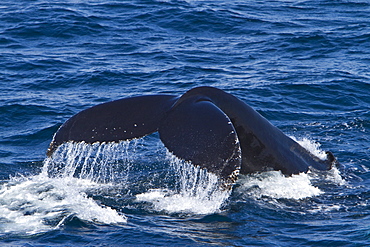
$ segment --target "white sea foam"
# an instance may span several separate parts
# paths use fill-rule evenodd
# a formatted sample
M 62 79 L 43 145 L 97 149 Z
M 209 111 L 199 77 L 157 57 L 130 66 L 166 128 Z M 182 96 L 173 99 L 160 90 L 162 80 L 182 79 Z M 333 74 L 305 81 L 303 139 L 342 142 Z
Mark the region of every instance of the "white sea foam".
M 241 176 L 238 182 L 239 186 L 236 190 L 237 193 L 242 193 L 255 198 L 268 197 L 276 199 L 293 199 L 297 200 L 317 196 L 325 192 L 313 184 L 317 179 L 325 180 L 325 183 L 333 183 L 339 185 L 345 184 L 345 180 L 341 177 L 338 169 L 334 167 L 332 169 L 324 174 L 318 174 L 314 171 L 310 171 L 307 173 L 301 173 L 296 175 L 288 176 L 283 175 L 280 171 L 275 171 L 263 172 L 249 175 Z M 306 138 L 300 139 L 293 138 L 301 145 L 310 152 L 322 159 L 326 159 L 326 153 L 320 149 L 320 144 Z
M 320 149 L 321 144 L 317 142 L 311 140 L 307 138 L 301 138 L 299 139 L 292 136 L 290 136 L 291 138 L 297 142 L 303 147 L 310 152 L 319 158 L 323 160 L 325 160 L 327 157 L 326 152 Z
M 288 177 L 284 176 L 280 171 L 270 171 L 268 172 L 259 173 L 251 175 L 244 176 L 237 182 L 241 185 L 237 190 L 242 193 L 245 193 L 255 198 L 260 198 L 265 196 L 277 199 L 296 199 L 296 200 L 319 195 L 323 193 L 320 189 L 312 185 L 309 175 L 306 173 L 302 173 L 297 175 L 293 175 Z
M 343 208 L 343 205 L 315 205 L 317 206 L 307 211 L 314 214 L 315 213 L 326 213 L 336 211 L 338 211 Z
M 168 213 L 178 213 L 201 214 L 210 214 L 214 213 L 219 212 L 222 205 L 227 198 L 229 193 L 222 192 L 215 194 L 211 197 L 207 198 L 195 195 L 190 195 L 185 193 L 170 191 L 163 189 L 154 189 L 144 193 L 140 194 L 136 196 L 137 200 L 143 202 L 143 201 L 152 203 L 155 211 L 164 211 Z
M 13 232 L 27 234 L 34 234 L 58 228 L 68 217 L 75 216 L 82 220 L 108 224 L 117 223 L 126 223 L 126 217 L 121 215 L 111 208 L 102 206 L 86 195 L 85 191 L 92 188 L 100 186 L 99 184 L 86 180 L 71 177 L 59 178 L 50 178 L 42 175 L 32 176 L 34 177 L 13 179 L 9 183 L 1 185 L 0 194 L 0 234 Z
M 14 233 L 34 234 L 58 228 L 62 225 L 71 217 L 75 216 L 82 220 L 108 224 L 123 223 L 127 221 L 126 217 L 109 207 L 100 204 L 86 195 L 90 191 L 108 187 L 118 182 L 130 186 L 130 167 L 136 152 L 136 144 L 131 146 L 130 141 L 117 144 L 88 145 L 83 143 L 79 144 L 66 143 L 55 152 L 52 159 L 46 159 L 41 173 L 37 176 L 12 178 L 0 187 L 0 234 Z M 136 195 L 136 200 L 140 202 L 149 203 L 154 210 L 173 213 L 208 214 L 219 212 L 230 196 L 231 191 L 222 189 L 221 182 L 217 176 L 183 161 L 177 159 L 171 154 L 168 155 L 170 173 L 168 172 L 175 184 L 169 185 L 164 183 L 155 188 L 149 186 L 145 192 Z M 312 184 L 313 180 L 318 179 L 314 172 L 304 173 L 287 177 L 276 171 L 270 171 L 241 177 L 238 182 L 239 186 L 236 191 L 253 198 L 269 197 L 274 198 L 301 199 L 319 195 L 324 192 Z M 326 158 L 325 153 L 319 149 L 320 145 L 307 139 L 299 140 L 302 146 L 321 158 Z M 344 182 L 337 169 L 333 169 L 325 175 L 327 180 L 337 184 L 343 184 Z
M 201 214 L 206 214 L 218 212 L 227 199 L 230 193 L 221 189 L 218 178 L 214 175 L 170 156 L 172 166 L 174 173 L 178 175 L 179 184 L 177 190 L 161 189 L 152 189 L 136 196 L 138 201 L 143 201 L 152 203 L 155 210 L 162 211 L 166 211 L 171 213 L 182 212 Z M 279 171 L 273 171 L 257 173 L 249 175 L 240 176 L 236 190 L 236 194 L 241 193 L 245 196 L 256 198 L 268 197 L 275 199 L 291 199 L 298 200 L 321 195 L 325 192 L 314 185 L 315 179 L 325 179 L 325 182 L 334 183 L 340 185 L 344 183 L 338 169 L 333 168 L 323 176 L 311 171 L 290 176 L 285 176 Z M 310 152 L 322 159 L 326 159 L 326 153 L 320 149 L 320 144 L 305 138 L 297 141 Z
M 340 171 L 335 167 L 334 167 L 327 173 L 326 174 L 326 181 L 329 181 L 333 183 L 334 184 L 342 186 L 342 185 L 346 185 L 348 184 L 346 180 L 340 175 Z
M 171 213 L 209 214 L 219 212 L 222 206 L 230 195 L 230 191 L 222 189 L 221 182 L 217 176 L 203 169 L 194 166 L 187 162 L 182 161 L 169 154 L 170 163 L 173 170 L 173 174 L 178 178 L 176 189 L 172 190 L 166 189 L 152 189 L 147 192 L 140 194 L 136 196 L 137 201 L 143 201 L 152 203 L 156 211 L 165 211 Z
M 0 190 L 0 234 L 13 233 L 30 234 L 34 234 L 58 228 L 69 218 L 75 216 L 82 220 L 106 224 L 125 223 L 127 218 L 110 207 L 102 205 L 86 195 L 88 191 L 100 189 L 104 187 L 109 187 L 111 182 L 115 181 L 118 175 L 116 167 L 117 161 L 121 156 L 130 157 L 124 154 L 128 144 L 112 145 L 114 144 L 98 145 L 76 144 L 67 143 L 63 145 L 54 153 L 53 158 L 47 158 L 44 162 L 42 172 L 38 175 L 27 177 L 19 177 L 10 179 L 7 183 L 1 185 Z
M 316 156 L 323 160 L 327 160 L 327 156 L 325 151 L 321 150 L 321 144 L 312 140 L 305 138 L 300 139 L 292 138 L 296 141 L 302 146 L 310 152 Z M 329 171 L 325 173 L 325 177 L 319 176 L 321 179 L 325 179 L 326 182 L 338 185 L 343 185 L 347 184 L 347 183 L 340 174 L 340 172 L 337 167 L 332 167 Z M 310 179 L 313 180 L 317 178 L 316 174 L 313 172 L 309 172 Z

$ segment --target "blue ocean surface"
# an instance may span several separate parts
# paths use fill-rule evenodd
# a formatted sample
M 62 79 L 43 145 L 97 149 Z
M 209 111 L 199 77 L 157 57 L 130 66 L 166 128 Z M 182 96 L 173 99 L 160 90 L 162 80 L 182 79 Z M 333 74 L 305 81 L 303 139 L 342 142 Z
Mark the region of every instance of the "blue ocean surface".
M 268 0 L 264 1 L 150 0 L 116 1 L 110 0 L 17 0 L 2 0 L 0 6 L 0 246 L 313 246 L 370 246 L 370 2 L 366 0 Z M 337 158 L 341 165 L 325 172 L 314 171 L 286 177 L 279 172 L 265 172 L 241 176 L 232 191 L 226 192 L 215 187 L 217 177 L 172 157 L 154 133 L 142 139 L 112 144 L 64 144 L 51 161 L 45 154 L 53 135 L 66 120 L 80 111 L 100 103 L 136 95 L 163 94 L 181 95 L 195 86 L 214 86 L 234 95 L 254 108 L 272 123 L 316 155 L 321 156 L 329 149 Z

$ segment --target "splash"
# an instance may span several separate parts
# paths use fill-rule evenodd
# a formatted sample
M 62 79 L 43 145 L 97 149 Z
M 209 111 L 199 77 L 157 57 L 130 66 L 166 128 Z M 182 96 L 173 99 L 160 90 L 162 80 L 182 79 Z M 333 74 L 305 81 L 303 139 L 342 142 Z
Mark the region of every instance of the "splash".
M 319 179 L 328 183 L 329 183 L 341 186 L 343 185 L 347 185 L 347 181 L 342 177 L 338 168 L 333 166 L 330 170 L 323 173 L 311 172 L 308 173 L 311 181 L 314 181 Z M 296 138 L 292 138 L 296 141 L 303 147 L 310 152 L 319 158 L 323 160 L 327 159 L 327 156 L 325 151 L 321 150 L 321 144 L 307 138 L 298 139 Z
M 319 195 L 323 193 L 320 189 L 312 185 L 309 175 L 306 173 L 302 173 L 297 175 L 293 175 L 289 177 L 284 176 L 280 171 L 271 171 L 269 172 L 258 173 L 242 177 L 239 182 L 240 186 L 238 189 L 239 193 L 241 191 L 254 198 L 268 197 L 276 199 L 293 199 L 297 200 L 305 198 Z
M 242 194 L 248 197 L 257 198 L 268 197 L 274 199 L 288 199 L 299 200 L 316 196 L 318 196 L 324 193 L 321 189 L 314 185 L 317 181 L 339 185 L 345 184 L 344 180 L 340 175 L 340 171 L 334 167 L 329 171 L 321 172 L 315 171 L 311 171 L 294 175 L 288 177 L 284 175 L 279 171 L 273 171 L 257 173 L 249 175 L 241 176 L 238 182 L 239 187 L 236 189 L 236 193 Z M 326 153 L 320 149 L 320 144 L 305 138 L 298 140 L 297 138 L 291 137 L 310 152 L 321 159 L 326 159 Z
M 72 177 L 66 178 L 50 178 L 42 175 L 32 176 L 34 177 L 13 179 L 8 183 L 1 186 L 0 191 L 0 233 L 3 234 L 15 233 L 20 234 L 34 234 L 59 228 L 66 220 L 74 216 L 82 220 L 106 224 L 119 223 L 126 223 L 126 217 L 117 213 L 117 212 L 109 207 L 102 206 L 87 196 L 85 190 L 101 186 L 88 180 L 77 179 Z
M 156 211 L 165 211 L 171 213 L 209 214 L 219 212 L 225 202 L 229 197 L 231 191 L 222 189 L 222 183 L 216 175 L 209 173 L 204 169 L 194 166 L 190 163 L 178 159 L 168 152 L 168 157 L 173 175 L 177 177 L 177 182 L 174 189 L 152 189 L 147 192 L 140 194 L 136 196 L 137 201 L 142 202 L 149 202 L 153 204 Z
M 129 147 L 129 143 L 94 145 L 65 143 L 54 154 L 52 158 L 47 158 L 40 174 L 35 176 L 11 178 L 9 182 L 0 186 L 0 235 L 13 233 L 22 234 L 34 234 L 57 229 L 72 217 L 77 217 L 81 220 L 106 224 L 115 224 L 126 223 L 126 217 L 110 207 L 102 205 L 87 196 L 88 192 L 95 191 L 112 187 L 112 182 L 126 180 L 121 175 L 120 170 L 128 170 L 130 166 L 119 166 L 120 162 L 125 162 L 129 164 L 127 152 Z
M 119 224 L 127 222 L 127 218 L 112 208 L 92 199 L 89 194 L 99 194 L 101 190 L 113 191 L 118 187 L 123 187 L 135 196 L 137 202 L 150 205 L 150 209 L 158 212 L 196 214 L 210 214 L 220 212 L 230 196 L 231 190 L 222 190 L 221 181 L 217 176 L 191 164 L 180 160 L 168 152 L 166 158 L 153 163 L 151 156 L 147 156 L 145 151 L 137 141 L 130 142 L 95 144 L 90 145 L 83 143 L 74 144 L 66 143 L 60 146 L 54 153 L 52 158 L 47 158 L 40 174 L 35 176 L 13 178 L 0 186 L 0 235 L 16 233 L 21 234 L 35 234 L 60 228 L 72 217 L 77 217 L 81 220 L 106 224 Z M 320 195 L 325 193 L 311 183 L 316 180 L 322 179 L 322 175 L 311 172 L 287 177 L 276 171 L 272 171 L 243 176 L 239 180 L 236 192 L 248 197 L 257 198 L 267 197 L 275 199 L 293 199 L 297 200 Z M 319 149 L 320 145 L 303 138 L 299 143 L 322 159 L 326 154 Z M 344 183 L 337 169 L 333 169 L 325 175 L 327 180 L 340 184 Z M 148 162 L 154 166 L 148 169 L 147 164 L 142 165 L 141 161 Z M 157 174 L 162 173 L 152 177 L 151 174 Z
M 154 205 L 154 210 L 172 213 L 183 213 L 206 214 L 218 212 L 229 196 L 230 192 L 221 190 L 219 179 L 214 175 L 192 165 L 172 157 L 153 164 L 150 156 L 143 159 L 150 159 L 153 166 L 163 166 L 164 169 L 156 167 L 147 168 L 147 164 L 141 165 L 141 158 L 146 154 L 137 140 L 128 142 L 96 144 L 74 143 L 66 143 L 58 147 L 51 158 L 45 159 L 41 173 L 34 176 L 12 178 L 0 187 L 0 236 L 6 234 L 36 234 L 60 228 L 74 217 L 84 221 L 106 224 L 119 224 L 127 222 L 127 218 L 116 210 L 93 199 L 89 195 L 101 195 L 100 192 L 119 194 L 122 188 L 136 196 L 137 200 Z M 163 173 L 157 177 L 156 183 L 150 175 L 151 171 Z M 164 181 L 159 179 L 164 176 L 168 176 Z
M 289 137 L 293 139 L 293 140 L 297 142 L 303 147 L 310 152 L 319 158 L 323 160 L 325 160 L 327 157 L 326 152 L 320 149 L 321 144 L 317 142 L 311 140 L 307 138 L 304 138 L 298 139 L 292 136 Z
M 131 142 L 127 141 L 118 143 L 102 143 L 104 144 L 95 143 L 90 145 L 83 142 L 79 143 L 65 143 L 58 147 L 57 151 L 53 154 L 52 158 L 46 159 L 42 172 L 45 176 L 60 178 L 72 177 L 76 177 L 100 183 L 106 183 L 115 182 L 123 179 L 122 174 L 127 175 L 131 166 L 131 162 L 133 158 L 131 154 L 136 154 L 135 150 L 137 146 L 137 141 L 135 140 Z

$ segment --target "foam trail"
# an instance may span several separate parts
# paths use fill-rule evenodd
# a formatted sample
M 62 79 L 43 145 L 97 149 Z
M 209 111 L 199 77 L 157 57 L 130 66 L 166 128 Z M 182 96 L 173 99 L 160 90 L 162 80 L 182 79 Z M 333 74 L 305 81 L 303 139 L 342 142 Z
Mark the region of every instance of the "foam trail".
M 210 214 L 215 213 L 220 211 L 223 205 L 230 195 L 231 191 L 222 189 L 220 179 L 215 175 L 204 170 L 194 166 L 187 162 L 182 161 L 170 154 L 169 155 L 170 164 L 177 182 L 175 189 L 152 189 L 145 193 L 136 195 L 137 201 L 144 202 L 148 202 L 152 203 L 156 211 L 165 211 L 169 213 Z

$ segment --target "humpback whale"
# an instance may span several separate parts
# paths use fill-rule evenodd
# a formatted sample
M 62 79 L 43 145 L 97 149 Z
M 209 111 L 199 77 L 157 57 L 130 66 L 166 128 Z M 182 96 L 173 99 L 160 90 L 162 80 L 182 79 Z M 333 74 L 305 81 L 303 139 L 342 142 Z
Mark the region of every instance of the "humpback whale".
M 332 152 L 327 152 L 327 160 L 322 160 L 311 153 L 270 123 L 269 121 L 248 105 L 236 97 L 217 88 L 204 86 L 194 88 L 188 91 L 180 97 L 173 95 L 151 95 L 131 97 L 100 104 L 82 111 L 73 116 L 64 123 L 54 135 L 53 139 L 47 151 L 47 155 L 51 156 L 58 146 L 66 142 L 104 143 L 117 142 L 143 137 L 157 131 L 161 140 L 167 149 L 177 157 L 191 163 L 219 176 L 226 184 L 232 184 L 236 180 L 239 173 L 246 174 L 262 171 L 277 170 L 288 176 L 308 171 L 309 167 L 321 170 L 328 170 L 337 162 Z

